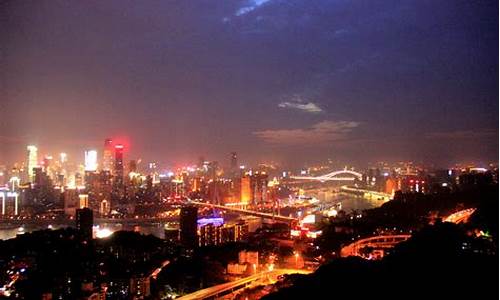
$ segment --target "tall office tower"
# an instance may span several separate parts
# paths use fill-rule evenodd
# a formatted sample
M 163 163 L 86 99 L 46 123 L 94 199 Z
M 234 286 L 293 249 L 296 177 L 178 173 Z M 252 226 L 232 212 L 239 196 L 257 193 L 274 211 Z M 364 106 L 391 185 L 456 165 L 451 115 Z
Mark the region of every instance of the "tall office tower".
M 152 180 L 153 184 L 155 184 L 159 183 L 158 162 L 150 162 L 148 165 L 148 174 L 152 176 Z
M 34 173 L 34 178 L 32 182 L 35 186 L 40 187 L 48 187 L 51 185 L 51 181 L 46 172 L 44 172 L 42 167 L 35 167 L 34 169 L 33 167 Z
M 237 154 L 236 152 L 232 152 L 231 154 L 230 165 L 230 174 L 232 178 L 235 178 L 238 174 L 237 158 Z
M 112 140 L 108 138 L 109 139 L 105 139 L 104 144 L 103 156 L 102 169 L 103 170 L 112 172 L 113 170 L 113 144 Z
M 251 178 L 249 175 L 246 175 L 241 178 L 241 197 L 240 202 L 244 203 L 245 204 L 249 204 L 253 201 L 252 197 Z
M 124 146 L 121 144 L 117 144 L 115 147 L 115 155 L 114 168 L 115 182 L 117 186 L 122 186 L 123 184 L 124 171 L 123 160 L 123 154 Z
M 198 210 L 196 206 L 182 206 L 180 214 L 180 241 L 182 245 L 188 248 L 195 248 L 198 244 L 197 221 L 197 210 Z
M 1 206 L 1 215 L 18 215 L 19 213 L 19 193 L 17 192 L 6 190 L 0 190 Z
M 63 164 L 67 162 L 67 153 L 62 152 L 61 154 L 60 152 L 60 163 Z
M 61 153 L 60 154 L 59 163 L 57 171 L 57 176 L 56 181 L 59 185 L 64 186 L 68 183 L 68 179 L 69 175 L 67 169 L 67 154 L 63 152 Z
M 76 212 L 76 218 L 75 216 L 77 230 L 81 233 L 82 237 L 86 240 L 88 240 L 92 239 L 93 225 L 93 212 L 91 209 L 87 208 L 83 208 L 81 209 L 77 209 Z
M 266 203 L 267 201 L 267 192 L 268 176 L 266 172 L 255 172 L 252 176 L 251 184 L 253 192 L 253 204 L 256 205 L 262 205 Z
M 88 150 L 90 151 L 85 151 L 85 171 L 95 172 L 97 169 L 97 151 L 95 150 Z
M 87 194 L 80 194 L 78 195 L 79 201 L 79 208 L 89 208 L 89 195 Z
M 63 193 L 64 209 L 64 214 L 68 216 L 75 216 L 76 212 L 76 208 L 77 209 L 82 207 L 79 207 L 79 198 L 78 193 L 76 188 L 70 187 L 71 188 L 66 188 Z
M 104 216 L 106 216 L 110 211 L 110 202 L 105 199 L 103 199 L 100 203 L 99 212 L 101 217 Z
M 52 173 L 51 172 L 52 164 L 53 157 L 50 155 L 46 155 L 43 160 L 43 170 L 48 174 Z
M 20 182 L 20 181 L 19 177 L 15 176 L 12 176 L 9 180 L 8 186 L 10 190 L 10 191 L 15 192 L 19 190 Z
M 37 154 L 37 147 L 33 145 L 28 145 L 27 148 L 28 153 L 27 164 L 27 170 L 28 178 L 27 178 L 29 182 L 33 182 L 34 178 L 34 171 L 33 169 L 38 166 L 37 159 L 38 159 Z

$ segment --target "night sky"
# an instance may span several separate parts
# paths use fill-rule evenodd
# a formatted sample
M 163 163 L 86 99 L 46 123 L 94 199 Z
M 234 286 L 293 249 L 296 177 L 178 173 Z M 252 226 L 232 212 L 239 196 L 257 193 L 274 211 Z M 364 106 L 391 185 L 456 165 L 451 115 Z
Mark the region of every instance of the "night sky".
M 233 1 L 121 1 L 3 1 L 0 5 L 0 166 L 25 158 L 26 144 L 37 144 L 42 154 L 69 153 L 71 159 L 82 161 L 84 149 L 95 148 L 101 151 L 104 138 L 111 137 L 125 142 L 129 147 L 128 158 L 142 158 L 172 165 L 198 161 L 199 156 L 220 161 L 223 165 L 229 163 L 229 152 L 237 151 L 241 162 L 275 161 L 295 166 L 331 158 L 340 163 L 360 164 L 379 161 L 415 160 L 445 166 L 460 162 L 498 162 L 498 1 L 435 1 L 259 0 Z

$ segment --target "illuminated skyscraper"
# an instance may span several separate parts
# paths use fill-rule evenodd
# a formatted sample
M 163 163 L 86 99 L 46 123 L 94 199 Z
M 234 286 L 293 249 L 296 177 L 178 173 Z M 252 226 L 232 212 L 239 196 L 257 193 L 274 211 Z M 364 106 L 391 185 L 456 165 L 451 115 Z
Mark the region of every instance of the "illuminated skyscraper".
M 57 183 L 62 186 L 66 185 L 68 183 L 68 179 L 67 164 L 68 159 L 66 153 L 62 152 L 61 154 L 60 152 L 60 159 L 58 172 L 57 177 Z
M 264 204 L 267 200 L 267 192 L 268 176 L 266 172 L 249 172 L 241 178 L 241 202 L 246 204 L 259 205 Z
M 85 171 L 89 171 L 94 172 L 97 170 L 97 151 L 95 150 L 88 150 L 90 151 L 85 151 Z
M 49 155 L 47 155 L 44 157 L 43 164 L 43 169 L 44 171 L 50 179 L 54 179 L 55 177 L 54 172 L 54 168 L 52 160 L 53 160 L 53 157 Z
M 27 166 L 28 182 L 33 182 L 34 178 L 34 171 L 33 169 L 38 166 L 37 159 L 38 159 L 37 154 L 37 147 L 33 145 L 31 145 L 27 146 L 27 148 L 28 153 Z
M 113 170 L 113 149 L 112 140 L 108 138 L 109 139 L 105 139 L 104 144 L 103 156 L 102 169 L 103 170 L 112 172 Z
M 123 185 L 124 170 L 123 161 L 123 152 L 124 146 L 121 144 L 117 144 L 115 147 L 115 156 L 114 169 L 115 181 L 116 185 L 120 186 Z
M 241 178 L 241 197 L 240 201 L 245 204 L 249 204 L 252 200 L 252 195 L 251 180 L 250 176 L 245 176 Z
M 44 157 L 43 164 L 43 168 L 45 172 L 49 173 L 50 167 L 51 169 L 51 165 L 53 158 L 53 157 L 49 155 L 47 155 Z
M 80 194 L 78 195 L 79 199 L 79 207 L 82 208 L 88 208 L 89 206 L 89 198 L 88 194 Z
M 103 216 L 107 215 L 110 211 L 110 203 L 105 199 L 101 201 L 99 211 L 100 215 Z
M 67 162 L 67 154 L 63 152 L 61 153 L 60 154 L 60 160 L 61 164 L 63 164 Z

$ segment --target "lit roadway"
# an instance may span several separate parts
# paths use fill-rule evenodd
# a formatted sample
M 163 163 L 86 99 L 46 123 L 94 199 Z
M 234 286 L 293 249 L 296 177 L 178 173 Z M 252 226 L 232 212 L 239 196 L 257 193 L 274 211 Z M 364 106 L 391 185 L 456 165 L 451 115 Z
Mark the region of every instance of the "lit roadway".
M 158 275 L 166 266 L 170 264 L 170 262 L 169 260 L 165 260 L 160 267 L 159 267 L 152 271 L 150 275 L 148 276 L 151 278 L 156 279 Z
M 243 209 L 221 205 L 214 204 L 195 201 L 190 201 L 189 203 L 194 205 L 211 207 L 231 212 L 234 212 L 249 215 L 265 218 L 288 223 L 298 222 L 298 219 L 284 216 L 275 214 L 261 212 Z
M 274 269 L 276 270 L 262 272 L 257 274 L 234 281 L 218 285 L 197 291 L 175 299 L 180 300 L 185 300 L 206 299 L 211 297 L 215 297 L 225 292 L 232 291 L 236 290 L 245 286 L 248 284 L 261 279 L 267 276 L 275 276 L 275 277 L 286 274 L 309 274 L 313 271 L 308 270 L 292 269 Z
M 476 208 L 470 208 L 468 209 L 462 210 L 452 214 L 447 217 L 442 221 L 447 222 L 449 222 L 457 224 L 463 223 L 468 221 L 469 217 L 475 212 Z
M 366 247 L 378 248 L 388 249 L 393 247 L 397 244 L 410 238 L 412 235 L 403 234 L 401 235 L 387 235 L 377 236 L 361 239 L 354 242 L 342 248 L 340 253 L 341 257 L 356 256 L 362 256 L 360 250 Z
M 385 201 L 390 201 L 388 200 L 392 199 L 392 195 L 386 193 L 369 190 L 358 188 L 345 186 L 341 186 L 341 191 L 349 192 L 362 193 L 367 196 L 378 198 L 379 198 Z
M 341 249 L 341 257 L 354 256 L 361 256 L 360 250 L 366 247 L 369 247 L 381 249 L 386 249 L 394 247 L 397 244 L 410 238 L 412 235 L 387 235 L 383 236 L 377 236 L 361 239 L 354 242 L 346 246 Z M 475 212 L 476 208 L 470 208 L 463 210 L 459 211 L 450 215 L 442 220 L 445 222 L 449 222 L 459 224 L 467 221 L 471 215 Z

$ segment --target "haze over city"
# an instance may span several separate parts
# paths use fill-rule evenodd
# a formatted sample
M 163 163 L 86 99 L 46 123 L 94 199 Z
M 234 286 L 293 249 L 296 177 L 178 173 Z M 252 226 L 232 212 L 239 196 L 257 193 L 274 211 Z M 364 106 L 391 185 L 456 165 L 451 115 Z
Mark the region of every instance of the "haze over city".
M 200 156 L 223 160 L 231 151 L 237 151 L 247 163 L 276 162 L 297 167 L 330 158 L 342 163 L 361 165 L 367 162 L 413 160 L 445 166 L 463 162 L 486 163 L 497 161 L 498 148 L 497 11 L 495 1 L 356 1 L 254 1 L 170 1 L 149 3 L 132 1 L 38 1 L 34 3 L 4 1 L 1 5 L 2 82 L 1 86 L 0 159 L 12 162 L 22 160 L 26 144 L 37 144 L 44 154 L 67 152 L 74 160 L 83 161 L 83 149 L 99 149 L 105 137 L 127 140 L 131 158 L 158 161 L 168 165 L 178 165 L 197 161 Z

